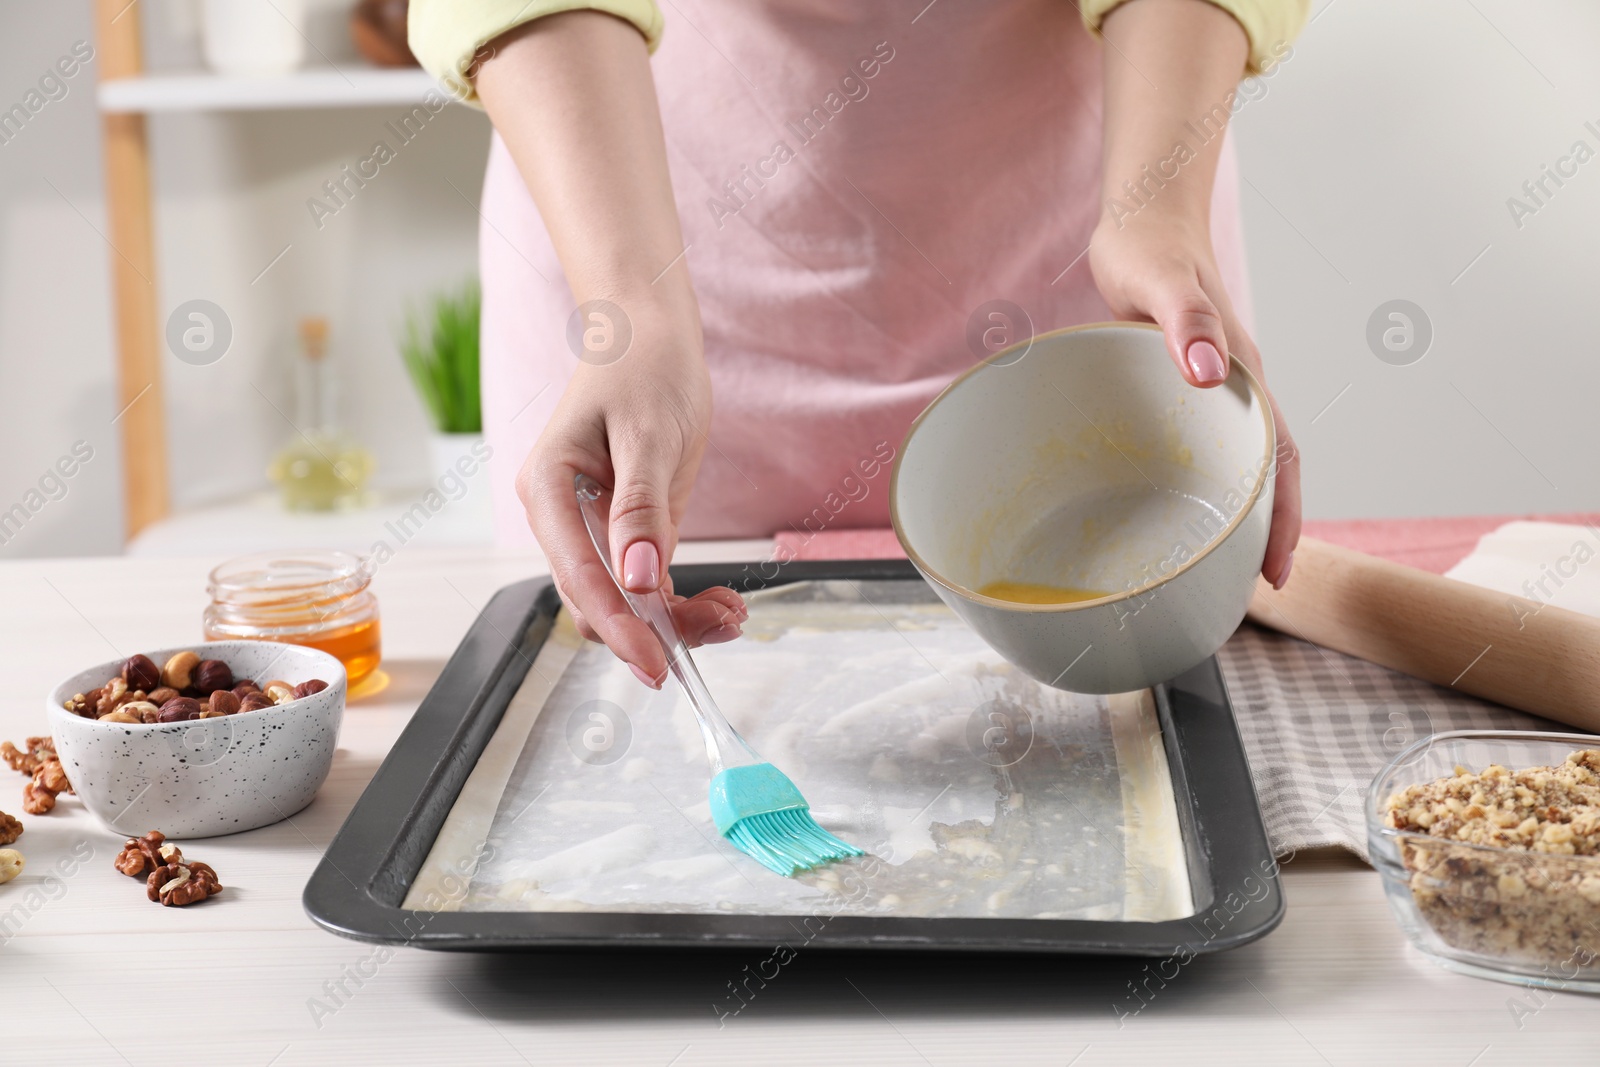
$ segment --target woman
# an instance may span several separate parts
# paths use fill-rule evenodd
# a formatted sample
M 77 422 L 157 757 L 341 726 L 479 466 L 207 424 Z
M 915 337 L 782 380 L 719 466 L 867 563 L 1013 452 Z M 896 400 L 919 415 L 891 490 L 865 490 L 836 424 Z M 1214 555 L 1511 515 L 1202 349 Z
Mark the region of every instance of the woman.
M 1305 19 L 1305 0 L 1080 0 L 965 0 L 916 0 L 909 6 L 842 0 L 665 0 L 665 20 L 653 0 L 412 0 L 410 42 L 427 69 L 482 101 L 496 127 L 482 210 L 484 413 L 498 464 L 527 457 L 516 479 L 496 471 L 496 520 L 503 541 L 530 526 L 581 632 L 604 642 L 654 688 L 667 674 L 662 650 L 617 594 L 589 543 L 572 495 L 578 471 L 615 486 L 610 550 L 631 591 L 659 588 L 679 537 L 762 537 L 798 524 L 849 477 L 866 487 L 835 520 L 837 526 L 887 526 L 887 477 L 881 462 L 932 396 L 987 348 L 968 345 L 993 321 L 1021 334 L 1116 317 L 1159 323 L 1181 374 L 1197 388 L 1221 383 L 1229 351 L 1260 376 L 1260 356 L 1249 335 L 1233 156 L 1223 132 L 1241 73 L 1270 69 Z M 1287 579 L 1300 526 L 1297 454 L 1274 404 L 1280 446 L 1273 528 L 1261 573 L 1279 587 Z M 676 620 L 692 644 L 736 638 L 746 609 L 732 589 L 675 600 Z

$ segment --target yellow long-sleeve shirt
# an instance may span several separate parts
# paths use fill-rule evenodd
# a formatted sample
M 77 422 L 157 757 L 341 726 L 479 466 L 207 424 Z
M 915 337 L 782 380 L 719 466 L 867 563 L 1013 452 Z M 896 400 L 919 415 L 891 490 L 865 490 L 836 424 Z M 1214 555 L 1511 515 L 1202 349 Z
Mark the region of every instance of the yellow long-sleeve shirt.
M 476 100 L 470 77 L 476 64 L 485 58 L 488 44 L 511 29 L 538 18 L 565 11 L 588 9 L 609 13 L 635 25 L 654 51 L 664 29 L 664 18 L 655 0 L 410 0 L 409 44 L 423 66 L 463 100 Z M 1294 40 L 1307 19 L 1310 0 L 1209 0 L 1231 14 L 1244 29 L 1250 44 L 1249 72 L 1257 72 L 1276 58 L 1272 47 Z M 1080 0 L 1079 5 L 1085 26 L 1097 36 L 1103 17 L 1126 0 Z

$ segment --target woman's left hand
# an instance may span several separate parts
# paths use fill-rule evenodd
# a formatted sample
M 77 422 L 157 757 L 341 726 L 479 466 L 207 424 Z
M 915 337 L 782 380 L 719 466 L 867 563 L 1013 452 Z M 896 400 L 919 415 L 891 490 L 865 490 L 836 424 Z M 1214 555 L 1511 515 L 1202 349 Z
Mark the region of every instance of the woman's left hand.
M 1186 380 L 1201 389 L 1220 385 L 1226 378 L 1229 352 L 1265 384 L 1259 350 L 1240 323 L 1221 281 L 1207 232 L 1198 224 L 1158 214 L 1159 205 L 1155 204 L 1119 225 L 1107 217 L 1096 230 L 1090 246 L 1090 262 L 1097 286 L 1116 318 L 1157 323 L 1165 335 L 1168 351 Z M 1261 572 L 1277 589 L 1287 580 L 1301 527 L 1300 456 L 1277 403 L 1268 392 L 1277 435 L 1276 478 L 1271 530 Z

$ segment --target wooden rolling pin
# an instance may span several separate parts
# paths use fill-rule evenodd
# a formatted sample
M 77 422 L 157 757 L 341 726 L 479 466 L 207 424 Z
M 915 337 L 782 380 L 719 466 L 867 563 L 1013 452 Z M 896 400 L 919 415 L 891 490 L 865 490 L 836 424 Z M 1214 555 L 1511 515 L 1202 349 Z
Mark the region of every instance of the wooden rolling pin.
M 1302 639 L 1429 681 L 1585 730 L 1600 732 L 1600 619 L 1447 578 L 1313 539 L 1300 539 L 1290 579 L 1280 592 L 1260 580 L 1247 615 L 1253 621 Z

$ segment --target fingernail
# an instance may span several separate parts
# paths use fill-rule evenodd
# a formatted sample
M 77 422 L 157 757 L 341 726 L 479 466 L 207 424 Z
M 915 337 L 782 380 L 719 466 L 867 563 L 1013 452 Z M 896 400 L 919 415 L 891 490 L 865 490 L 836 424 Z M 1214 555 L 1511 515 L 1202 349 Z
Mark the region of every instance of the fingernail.
M 1187 360 L 1197 380 L 1202 383 L 1220 382 L 1226 378 L 1226 369 L 1225 362 L 1215 346 L 1209 342 L 1202 340 L 1192 343 L 1186 353 Z
M 652 689 L 659 689 L 659 686 L 653 678 L 636 665 L 629 663 L 629 668 L 639 681 Z
M 660 584 L 660 559 L 655 547 L 650 541 L 642 540 L 631 544 L 625 552 L 623 572 L 624 584 L 629 590 L 636 592 L 645 592 L 653 590 Z
M 741 628 L 735 624 L 723 624 L 705 632 L 702 636 L 701 640 L 703 644 L 716 644 L 731 641 L 740 636 L 742 632 Z
M 1281 590 L 1288 580 L 1292 566 L 1294 555 L 1292 551 L 1286 559 L 1277 578 L 1273 583 L 1274 590 Z

